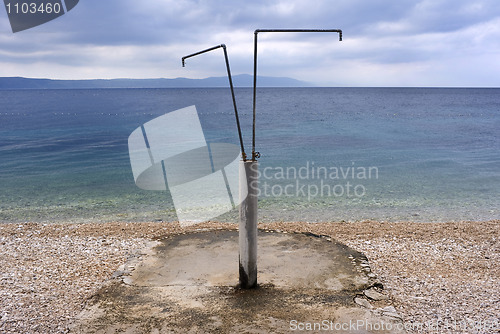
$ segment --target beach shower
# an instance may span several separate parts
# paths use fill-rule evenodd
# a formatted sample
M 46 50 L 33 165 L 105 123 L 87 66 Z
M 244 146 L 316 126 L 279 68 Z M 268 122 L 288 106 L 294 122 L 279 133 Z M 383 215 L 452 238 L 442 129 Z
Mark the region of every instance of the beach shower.
M 339 41 L 342 41 L 342 31 L 339 29 L 257 29 L 254 33 L 254 62 L 253 85 L 252 128 L 252 148 L 251 159 L 247 160 L 244 147 L 234 91 L 226 47 L 223 43 L 219 45 L 182 57 L 182 65 L 184 68 L 186 59 L 192 57 L 221 48 L 223 49 L 234 109 L 241 150 L 242 160 L 239 165 L 239 278 L 239 287 L 247 289 L 257 287 L 257 236 L 258 232 L 257 225 L 258 197 L 259 192 L 258 183 L 258 164 L 257 160 L 260 156 L 260 153 L 256 151 L 256 97 L 257 75 L 257 45 L 259 33 L 275 33 L 279 32 L 288 33 L 300 33 L 304 32 L 315 33 L 339 33 Z

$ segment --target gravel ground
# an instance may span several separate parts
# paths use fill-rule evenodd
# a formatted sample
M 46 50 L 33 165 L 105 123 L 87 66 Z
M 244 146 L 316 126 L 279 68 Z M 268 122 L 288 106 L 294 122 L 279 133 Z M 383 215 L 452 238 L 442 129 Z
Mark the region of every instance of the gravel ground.
M 367 255 L 374 273 L 378 275 L 391 297 L 393 304 L 403 317 L 409 333 L 500 333 L 500 220 L 487 222 L 418 223 L 403 222 L 399 223 L 364 222 L 348 223 L 279 223 L 259 224 L 261 228 L 285 231 L 309 232 L 328 235 Z M 200 228 L 235 229 L 235 224 L 211 223 L 183 228 L 174 223 L 28 224 L 0 224 L 0 333 L 65 333 L 75 316 L 85 307 L 85 303 L 127 258 L 134 255 L 152 239 L 172 234 L 189 232 Z

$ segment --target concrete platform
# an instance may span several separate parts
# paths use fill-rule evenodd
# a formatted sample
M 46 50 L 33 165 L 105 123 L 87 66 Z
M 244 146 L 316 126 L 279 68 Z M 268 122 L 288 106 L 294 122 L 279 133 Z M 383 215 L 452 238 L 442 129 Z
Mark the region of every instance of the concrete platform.
M 258 289 L 242 290 L 238 288 L 238 231 L 201 231 L 197 233 L 173 236 L 155 243 L 138 257 L 131 258 L 91 300 L 72 328 L 71 333 L 293 333 L 325 332 L 330 333 L 404 333 L 402 320 L 390 303 L 375 275 L 371 272 L 366 256 L 329 238 L 308 234 L 293 234 L 259 231 Z

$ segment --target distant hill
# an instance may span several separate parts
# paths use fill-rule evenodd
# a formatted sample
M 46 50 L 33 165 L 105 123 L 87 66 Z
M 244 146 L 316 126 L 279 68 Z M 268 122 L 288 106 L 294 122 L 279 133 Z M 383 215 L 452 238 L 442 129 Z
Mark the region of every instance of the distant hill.
M 188 88 L 229 87 L 228 79 L 225 75 L 224 77 L 211 77 L 203 79 L 193 79 L 183 78 L 167 79 L 163 78 L 155 79 L 104 79 L 82 80 L 66 80 L 38 79 L 19 77 L 0 77 L 0 89 L 81 89 L 104 88 Z M 259 76 L 257 82 L 258 87 L 309 87 L 313 86 L 312 84 L 294 79 L 285 77 L 271 77 Z M 253 76 L 246 74 L 232 76 L 234 87 L 253 87 Z

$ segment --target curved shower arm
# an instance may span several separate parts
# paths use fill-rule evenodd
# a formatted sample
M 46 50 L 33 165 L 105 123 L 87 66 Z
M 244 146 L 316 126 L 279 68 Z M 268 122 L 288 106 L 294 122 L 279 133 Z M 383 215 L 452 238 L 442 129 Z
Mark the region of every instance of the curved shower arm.
M 240 144 L 242 155 L 242 160 L 246 162 L 246 154 L 244 150 L 244 147 L 242 135 L 239 119 L 236 103 L 233 84 L 232 79 L 229 63 L 227 52 L 225 44 L 222 44 L 215 46 L 183 57 L 182 58 L 182 66 L 185 67 L 185 59 L 199 55 L 219 48 L 223 49 L 225 60 L 227 72 L 229 80 L 230 87 L 232 98 L 235 115 Z
M 252 161 L 254 161 L 261 156 L 259 153 L 255 151 L 255 138 L 256 116 L 256 92 L 257 70 L 257 37 L 258 33 L 265 32 L 320 32 L 339 33 L 339 41 L 342 41 L 342 30 L 338 29 L 256 29 L 254 33 L 254 66 L 253 89 L 253 117 L 252 140 Z

